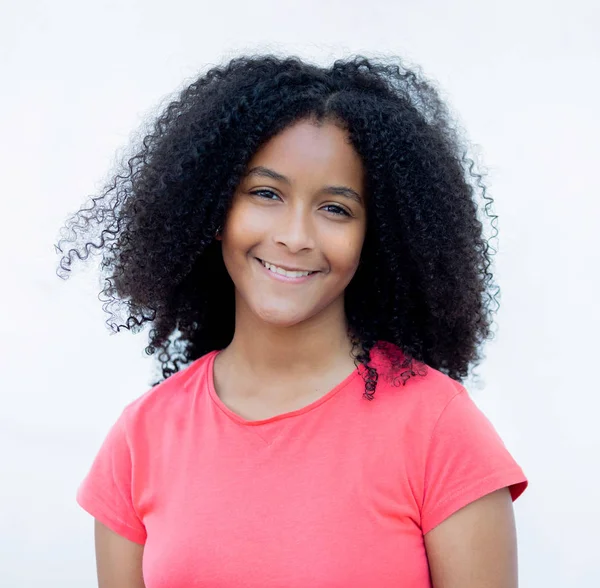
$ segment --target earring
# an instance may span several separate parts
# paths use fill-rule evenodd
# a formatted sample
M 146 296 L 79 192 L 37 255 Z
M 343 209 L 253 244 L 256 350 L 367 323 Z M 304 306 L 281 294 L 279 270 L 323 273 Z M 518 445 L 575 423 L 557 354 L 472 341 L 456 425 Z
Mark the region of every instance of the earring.
M 222 226 L 219 226 L 216 231 L 215 234 L 215 238 L 218 239 L 221 237 L 222 230 Z

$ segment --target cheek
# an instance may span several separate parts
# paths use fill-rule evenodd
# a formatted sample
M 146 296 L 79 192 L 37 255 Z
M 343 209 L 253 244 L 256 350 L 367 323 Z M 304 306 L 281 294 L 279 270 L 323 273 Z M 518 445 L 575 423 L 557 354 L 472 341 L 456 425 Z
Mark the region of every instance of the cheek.
M 230 211 L 225 222 L 222 240 L 222 246 L 223 254 L 226 258 L 230 258 L 235 255 L 248 250 L 259 239 L 259 234 L 260 224 L 248 207 L 238 205 L 233 207 Z
M 328 245 L 329 258 L 332 268 L 340 273 L 354 273 L 358 266 L 360 259 L 364 237 L 362 229 L 338 236 L 329 240 Z
M 232 207 L 227 217 L 225 224 L 224 238 L 233 246 L 237 248 L 260 241 L 264 236 L 270 230 L 270 226 L 273 222 L 273 215 L 266 210 L 248 204 L 241 199 L 240 202 Z

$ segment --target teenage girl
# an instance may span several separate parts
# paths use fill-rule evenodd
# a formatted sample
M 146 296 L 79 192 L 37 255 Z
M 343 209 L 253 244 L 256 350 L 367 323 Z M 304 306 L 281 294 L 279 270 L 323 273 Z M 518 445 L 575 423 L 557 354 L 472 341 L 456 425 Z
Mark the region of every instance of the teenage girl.
M 481 345 L 490 335 L 497 290 L 491 271 L 491 253 L 483 227 L 491 201 L 465 150 L 465 143 L 433 87 L 418 73 L 392 61 L 349 58 L 324 67 L 269 55 L 237 58 L 200 76 L 163 111 L 135 154 L 99 195 L 66 222 L 71 235 L 59 241 L 61 273 L 70 272 L 72 260 L 101 252 L 105 286 L 101 293 L 114 330 L 151 327 L 147 352 L 158 356 L 162 378 L 124 409 L 107 436 L 76 496 L 80 505 L 94 517 L 98 580 L 100 588 L 517 588 L 517 548 L 512 502 L 525 490 L 528 481 L 486 417 L 478 409 L 461 383 L 481 357 Z

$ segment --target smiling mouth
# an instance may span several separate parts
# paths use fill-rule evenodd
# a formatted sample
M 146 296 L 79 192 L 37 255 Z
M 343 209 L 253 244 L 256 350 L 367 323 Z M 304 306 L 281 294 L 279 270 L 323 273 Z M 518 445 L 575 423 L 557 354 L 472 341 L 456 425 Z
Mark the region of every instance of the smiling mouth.
M 258 258 L 256 258 L 266 269 L 273 273 L 290 278 L 299 278 L 308 276 L 318 272 L 315 271 L 305 270 L 295 269 L 297 270 L 285 269 L 275 265 Z

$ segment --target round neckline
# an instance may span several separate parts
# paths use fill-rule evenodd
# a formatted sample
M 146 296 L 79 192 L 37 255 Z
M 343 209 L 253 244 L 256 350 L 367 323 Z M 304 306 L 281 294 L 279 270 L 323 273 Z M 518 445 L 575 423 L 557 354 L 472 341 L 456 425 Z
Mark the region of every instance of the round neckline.
M 206 373 L 209 396 L 217 407 L 234 421 L 242 425 L 253 426 L 268 424 L 281 420 L 298 416 L 312 411 L 326 402 L 335 396 L 343 389 L 360 376 L 359 368 L 355 368 L 350 374 L 330 390 L 324 395 L 303 407 L 295 410 L 279 414 L 265 419 L 253 420 L 248 420 L 231 410 L 221 399 L 216 392 L 214 381 L 214 367 L 215 359 L 221 350 L 214 350 L 210 355 Z

